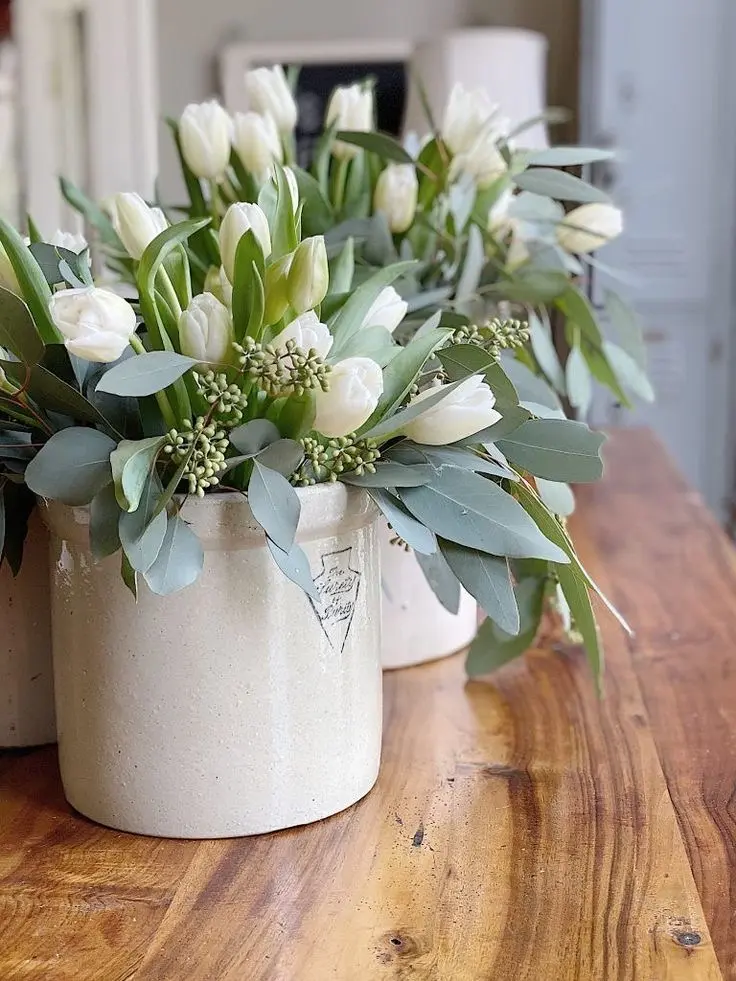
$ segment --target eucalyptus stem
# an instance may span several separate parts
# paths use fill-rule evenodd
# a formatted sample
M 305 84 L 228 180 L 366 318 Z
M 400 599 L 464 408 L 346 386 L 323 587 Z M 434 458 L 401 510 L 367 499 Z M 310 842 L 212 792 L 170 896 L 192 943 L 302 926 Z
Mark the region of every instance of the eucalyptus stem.
M 169 401 L 165 391 L 160 391 L 155 393 L 156 400 L 163 417 L 167 429 L 176 428 L 177 422 L 176 416 Z M 145 348 L 139 337 L 134 334 L 130 340 L 130 345 L 137 354 L 144 354 L 148 353 Z

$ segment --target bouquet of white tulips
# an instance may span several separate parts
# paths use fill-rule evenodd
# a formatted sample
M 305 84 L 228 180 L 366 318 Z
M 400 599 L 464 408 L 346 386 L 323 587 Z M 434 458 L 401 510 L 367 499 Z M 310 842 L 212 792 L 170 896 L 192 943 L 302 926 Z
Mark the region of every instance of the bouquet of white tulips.
M 300 511 L 299 487 L 337 480 L 365 489 L 418 560 L 443 604 L 457 609 L 461 583 L 478 599 L 489 618 L 471 655 L 471 671 L 522 651 L 531 643 L 546 595 L 560 593 L 598 671 L 601 651 L 588 591 L 595 588 L 577 558 L 563 525 L 543 501 L 539 490 L 566 481 L 593 481 L 601 475 L 601 436 L 537 403 L 537 379 L 515 355 L 524 348 L 526 327 L 511 321 L 482 326 L 484 346 L 466 342 L 472 331 L 442 325 L 440 311 L 429 317 L 404 347 L 397 344 L 385 322 L 395 300 L 390 284 L 414 272 L 413 259 L 370 272 L 357 266 L 351 241 L 344 243 L 330 271 L 324 238 L 303 235 L 304 204 L 278 163 L 254 201 L 229 205 L 215 234 L 209 216 L 170 225 L 136 197 L 121 195 L 112 203 L 116 223 L 136 278 L 139 298 L 133 303 L 93 284 L 87 255 L 44 243 L 27 244 L 12 228 L 0 222 L 0 238 L 15 278 L 16 290 L 0 288 L 0 337 L 5 351 L 0 382 L 0 499 L 12 507 L 10 491 L 21 479 L 36 496 L 90 509 L 91 550 L 98 560 L 119 553 L 123 580 L 135 594 L 141 581 L 158 594 L 172 593 L 194 582 L 203 568 L 203 549 L 187 523 L 187 512 L 204 493 L 245 493 L 275 561 L 288 577 L 314 596 L 308 563 L 295 540 Z M 215 274 L 207 276 L 209 289 L 195 287 L 192 240 L 197 236 L 213 254 Z

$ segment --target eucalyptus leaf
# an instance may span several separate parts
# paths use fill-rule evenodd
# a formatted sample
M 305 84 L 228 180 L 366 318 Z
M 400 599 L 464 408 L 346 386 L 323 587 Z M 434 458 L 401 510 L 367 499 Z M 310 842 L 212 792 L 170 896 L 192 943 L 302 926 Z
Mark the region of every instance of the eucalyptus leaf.
M 310 597 L 315 601 L 319 601 L 319 592 L 314 584 L 308 558 L 303 550 L 297 543 L 293 543 L 289 551 L 284 551 L 267 536 L 266 543 L 273 558 L 280 570 L 289 580 L 297 585 Z
M 537 491 L 542 501 L 549 510 L 561 517 L 569 517 L 575 510 L 575 499 L 573 491 L 567 483 L 546 480 L 542 478 L 536 478 Z
M 29 519 L 36 505 L 36 498 L 23 483 L 14 483 L 8 479 L 2 489 L 2 496 L 5 515 L 4 538 L 0 555 L 1 559 L 7 562 L 14 576 L 18 575 L 21 567 L 25 542 L 27 536 Z
M 91 428 L 71 427 L 55 433 L 44 445 L 26 468 L 25 478 L 27 486 L 38 496 L 73 506 L 82 506 L 90 503 L 94 496 L 113 479 L 110 464 L 110 454 L 116 447 L 115 442 L 103 433 Z
M 132 595 L 136 604 L 138 600 L 138 574 L 131 564 L 125 552 L 121 552 L 121 578 L 123 583 Z
M 409 153 L 394 139 L 386 134 L 374 131 L 367 132 L 361 131 L 338 131 L 336 135 L 336 139 L 375 153 L 383 159 L 404 164 L 413 164 L 414 162 Z
M 240 453 L 247 457 L 255 456 L 267 447 L 281 439 L 280 431 L 274 423 L 267 419 L 259 418 L 234 428 L 229 434 L 230 442 Z
M 422 486 L 430 481 L 434 472 L 432 467 L 425 465 L 406 466 L 397 462 L 379 462 L 375 466 L 375 473 L 365 472 L 361 475 L 354 473 L 347 473 L 340 476 L 342 482 L 357 486 L 386 488 Z
M 297 492 L 283 475 L 264 466 L 255 458 L 252 473 L 248 487 L 248 500 L 255 519 L 261 526 L 269 537 L 279 548 L 288 553 L 293 545 L 300 516 L 301 503 Z
M 444 609 L 452 615 L 458 615 L 461 601 L 461 586 L 457 577 L 448 564 L 446 559 L 442 552 L 438 549 L 434 554 L 426 555 L 416 552 L 415 557 L 429 586 Z
M 131 513 L 125 512 L 120 513 L 118 528 L 121 545 L 133 569 L 144 574 L 152 566 L 160 551 L 167 529 L 167 516 L 164 509 L 157 511 L 157 504 L 163 489 L 156 473 L 152 471 L 149 475 L 137 510 Z
M 517 501 L 492 481 L 474 473 L 453 468 L 443 468 L 428 486 L 400 489 L 399 495 L 403 503 L 417 519 L 445 539 L 498 556 L 540 558 L 562 563 L 568 559 L 565 552 L 548 540 L 524 511 Z
M 509 468 L 503 466 L 472 450 L 452 445 L 440 447 L 417 444 L 418 449 L 424 454 L 426 459 L 435 467 L 452 466 L 478 473 L 483 473 L 515 481 L 519 480 L 518 474 Z
M 187 587 L 196 581 L 202 570 L 204 562 L 204 552 L 201 542 L 182 518 L 177 515 L 169 518 L 164 538 L 161 547 L 154 563 L 144 574 L 146 582 L 153 593 L 163 596 L 170 595 Z
M 138 508 L 144 488 L 158 456 L 168 437 L 163 436 L 134 441 L 123 440 L 110 456 L 116 498 L 121 509 L 128 512 L 134 511 Z
M 450 381 L 462 379 L 478 373 L 483 373 L 486 381 L 496 397 L 498 411 L 503 411 L 504 407 L 518 405 L 519 397 L 514 385 L 504 367 L 491 355 L 478 346 L 469 344 L 452 345 L 437 353 Z
M 503 357 L 502 366 L 513 384 L 521 402 L 535 402 L 553 409 L 559 410 L 561 406 L 558 396 L 545 380 L 534 374 L 526 365 L 512 357 Z
M 455 443 L 454 446 L 464 446 L 487 445 L 492 444 L 514 432 L 530 418 L 531 414 L 527 409 L 521 406 L 509 406 L 503 410 L 501 419 L 492 426 Z
M 580 329 L 582 336 L 594 346 L 601 347 L 603 340 L 601 330 L 597 320 L 596 314 L 589 299 L 577 288 L 573 286 L 569 286 L 564 293 L 554 302 L 558 309 L 564 314 L 568 321 Z
M 434 533 L 412 515 L 401 502 L 398 498 L 384 490 L 376 488 L 369 488 L 368 493 L 383 514 L 393 531 L 417 553 L 425 555 L 434 554 L 437 550 L 437 542 Z
M 529 165 L 547 167 L 560 167 L 581 166 L 592 163 L 614 159 L 616 155 L 615 151 L 609 149 L 593 148 L 577 146 L 557 146 L 533 152 L 528 158 Z
M 485 247 L 482 233 L 476 225 L 471 225 L 468 234 L 468 242 L 460 276 L 456 288 L 455 298 L 457 302 L 463 302 L 469 300 L 475 295 L 480 283 L 482 271 L 485 264 Z
M 532 350 L 539 366 L 551 385 L 563 396 L 566 392 L 566 383 L 565 374 L 554 346 L 551 335 L 542 324 L 539 318 L 535 315 L 530 315 L 529 320 L 530 338 Z
M 584 416 L 588 413 L 593 394 L 592 376 L 580 348 L 573 347 L 568 357 L 565 369 L 568 397 L 571 405 L 578 410 Z
M 536 168 L 523 172 L 512 179 L 518 188 L 558 200 L 585 203 L 606 203 L 610 201 L 610 197 L 602 190 L 564 171 L 548 168 Z
M 291 439 L 280 439 L 275 442 L 271 443 L 259 452 L 256 458 L 261 465 L 277 472 L 286 477 L 290 477 L 300 466 L 304 458 L 304 448 L 298 441 Z
M 89 538 L 92 555 L 98 561 L 117 552 L 121 545 L 119 533 L 119 522 L 121 510 L 116 498 L 115 489 L 112 484 L 108 484 L 94 496 L 90 504 Z
M 448 564 L 459 581 L 476 600 L 487 615 L 502 629 L 512 635 L 518 634 L 520 626 L 519 615 L 507 560 L 447 541 L 440 540 L 440 548 Z
M 464 383 L 465 378 L 458 381 L 438 387 L 430 392 L 425 398 L 413 401 L 393 415 L 386 416 L 383 421 L 374 426 L 364 434 L 366 438 L 380 440 L 399 432 L 404 426 L 432 409 L 436 408 L 453 395 L 456 389 Z
M 571 613 L 574 626 L 581 634 L 588 661 L 600 693 L 602 686 L 602 678 L 604 665 L 603 651 L 587 585 L 576 573 L 573 567 L 559 567 L 558 572 L 559 582 Z
M 29 309 L 21 298 L 6 288 L 0 286 L 0 347 L 5 348 L 27 365 L 37 364 L 43 357 L 45 348 L 43 340 L 37 330 Z
M 373 360 L 382 367 L 387 365 L 397 354 L 399 350 L 398 346 L 393 339 L 391 332 L 381 325 L 372 325 L 362 329 L 349 340 L 344 348 L 341 360 L 351 357 L 367 357 Z
M 533 644 L 538 632 L 542 615 L 547 582 L 545 578 L 535 579 L 529 578 L 521 581 L 515 588 L 515 596 L 520 618 L 519 631 L 515 636 L 507 633 L 491 620 L 486 620 L 480 627 L 477 635 L 470 649 L 466 663 L 467 674 L 472 678 L 487 674 L 525 653 Z
M 414 261 L 394 263 L 394 264 L 373 274 L 369 279 L 355 290 L 329 324 L 334 340 L 329 360 L 333 363 L 342 359 L 341 349 L 345 347 L 355 333 L 360 330 L 371 307 L 382 291 L 402 275 L 408 272 L 417 265 Z
M 615 292 L 606 289 L 604 296 L 604 301 L 606 313 L 620 345 L 634 360 L 641 369 L 646 369 L 646 345 L 642 327 L 638 314 Z
M 617 345 L 606 341 L 603 345 L 603 351 L 609 363 L 622 387 L 649 404 L 655 400 L 655 394 L 651 384 L 645 372 L 629 353 Z
M 141 397 L 155 394 L 162 391 L 177 380 L 198 363 L 195 359 L 170 351 L 151 351 L 128 359 L 118 364 L 103 375 L 97 386 L 97 391 L 125 397 Z
M 499 447 L 508 459 L 523 469 L 547 480 L 578 483 L 596 481 L 602 476 L 603 464 L 600 451 L 606 436 L 592 431 L 583 423 L 570 420 L 539 419 L 526 422 L 512 434 L 499 442 Z

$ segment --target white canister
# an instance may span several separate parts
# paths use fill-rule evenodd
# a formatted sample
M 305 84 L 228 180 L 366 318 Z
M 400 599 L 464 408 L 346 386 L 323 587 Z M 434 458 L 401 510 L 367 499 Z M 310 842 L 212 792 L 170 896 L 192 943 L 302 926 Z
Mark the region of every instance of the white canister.
M 35 513 L 31 518 L 20 571 L 15 578 L 5 561 L 0 569 L 0 602 L 2 609 L 0 624 L 0 747 L 25 747 L 56 742 L 49 600 L 48 533 Z
M 478 621 L 478 609 L 476 601 L 462 589 L 458 614 L 449 613 L 441 604 L 427 582 L 413 552 L 391 542 L 396 534 L 382 521 L 379 528 L 383 601 L 382 662 L 385 669 L 408 667 L 449 656 L 466 648 L 476 636 Z
M 141 583 L 137 605 L 119 578 L 119 556 L 94 564 L 88 550 L 88 511 L 53 504 L 45 514 L 52 533 L 52 623 L 61 775 L 67 799 L 78 810 L 99 823 L 130 832 L 166 837 L 211 838 L 257 834 L 320 820 L 353 804 L 372 788 L 378 773 L 382 728 L 379 555 L 374 507 L 365 493 L 338 483 L 299 490 L 302 509 L 297 539 L 308 556 L 320 600 L 312 601 L 277 568 L 244 498 L 236 494 L 213 495 L 188 503 L 182 513 L 205 546 L 205 569 L 196 584 L 170 597 L 155 596 Z

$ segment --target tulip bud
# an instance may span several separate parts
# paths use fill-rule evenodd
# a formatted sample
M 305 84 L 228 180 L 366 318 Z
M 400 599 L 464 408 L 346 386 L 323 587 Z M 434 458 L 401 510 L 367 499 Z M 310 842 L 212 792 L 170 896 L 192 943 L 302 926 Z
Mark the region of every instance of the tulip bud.
M 245 167 L 261 182 L 265 181 L 271 172 L 275 162 L 281 163 L 283 156 L 283 151 L 276 124 L 272 116 L 251 111 L 236 114 L 234 118 L 234 132 L 233 145 Z
M 83 235 L 66 232 L 62 230 L 58 230 L 50 237 L 49 244 L 80 255 L 84 250 L 88 248 L 88 243 L 86 239 Z
M 148 245 L 162 232 L 168 227 L 168 221 L 160 208 L 150 208 L 138 193 L 119 193 L 114 196 L 109 203 L 113 226 L 125 249 L 133 259 L 140 260 Z
M 276 262 L 267 267 L 265 274 L 264 292 L 265 296 L 264 325 L 270 326 L 278 322 L 285 314 L 289 306 L 288 289 L 288 277 L 295 254 L 291 253 L 283 257 Z
M 327 326 L 320 322 L 316 314 L 312 311 L 308 311 L 294 320 L 272 340 L 271 344 L 277 351 L 284 351 L 288 341 L 294 341 L 298 350 L 305 354 L 313 352 L 322 359 L 326 359 L 333 345 L 333 338 Z
M 409 438 L 420 444 L 433 445 L 445 445 L 473 435 L 499 421 L 502 417 L 495 409 L 495 397 L 481 375 L 475 375 L 468 378 L 440 402 L 405 425 L 402 430 Z M 411 404 L 416 405 L 437 392 L 438 388 L 434 387 L 416 396 Z
M 383 289 L 370 308 L 364 319 L 362 327 L 382 326 L 392 334 L 404 318 L 408 310 L 408 303 L 402 299 L 394 287 L 389 286 Z
M 271 254 L 272 248 L 268 221 L 264 212 L 257 204 L 240 202 L 230 206 L 223 219 L 220 229 L 219 238 L 222 263 L 227 277 L 230 283 L 234 283 L 234 271 L 237 248 L 243 235 L 248 231 L 252 231 L 261 248 L 265 259 Z
M 182 114 L 179 125 L 179 135 L 182 153 L 186 163 L 196 177 L 214 180 L 221 178 L 227 169 L 230 159 L 232 135 L 232 120 L 224 108 L 214 100 L 199 104 L 189 104 Z
M 327 293 L 329 282 L 329 269 L 325 242 L 323 236 L 313 236 L 302 241 L 295 251 L 287 282 L 287 293 L 290 304 L 298 315 L 312 309 L 322 302 Z
M 121 357 L 136 329 L 136 315 L 131 305 L 120 296 L 108 290 L 94 287 L 62 290 L 54 294 L 49 303 L 49 311 L 56 326 L 65 339 L 65 346 L 70 353 L 92 362 L 110 363 Z
M 584 254 L 594 251 L 620 235 L 623 230 L 623 213 L 613 205 L 605 203 L 590 203 L 579 207 L 568 213 L 557 229 L 557 240 L 562 249 L 569 253 Z
M 349 86 L 337 87 L 331 96 L 326 115 L 326 127 L 329 128 L 334 122 L 338 130 L 369 132 L 373 129 L 374 105 L 373 93 L 371 88 L 359 83 Z M 359 147 L 340 141 L 335 141 L 331 150 L 335 156 L 345 159 L 355 158 L 359 151 Z
M 297 106 L 281 65 L 276 65 L 271 68 L 263 67 L 246 72 L 245 87 L 249 106 L 254 110 L 264 115 L 268 114 L 272 116 L 281 135 L 286 137 L 295 129 L 297 118 Z
M 232 351 L 232 344 L 234 339 L 232 319 L 229 311 L 225 305 L 211 293 L 206 292 L 194 297 L 186 310 L 182 312 L 179 322 L 179 334 L 182 353 L 203 363 L 211 362 L 216 363 L 228 361 Z
M 0 286 L 5 288 L 18 295 L 23 295 L 15 272 L 9 257 L 3 246 L 0 244 Z
M 465 153 L 474 145 L 479 135 L 486 131 L 489 122 L 497 111 L 499 107 L 491 102 L 486 91 L 480 87 L 469 91 L 460 83 L 456 83 L 453 88 L 446 108 L 441 133 L 443 140 L 453 154 Z
M 377 182 L 374 198 L 375 211 L 385 214 L 391 232 L 399 234 L 406 232 L 412 224 L 416 213 L 418 192 L 418 181 L 415 168 L 412 164 L 389 164 L 381 173 Z
M 383 392 L 383 372 L 375 361 L 364 357 L 351 357 L 334 365 L 328 378 L 329 386 L 327 391 L 316 390 L 316 414 L 314 429 L 330 439 L 345 436 L 359 429 L 372 415 Z

